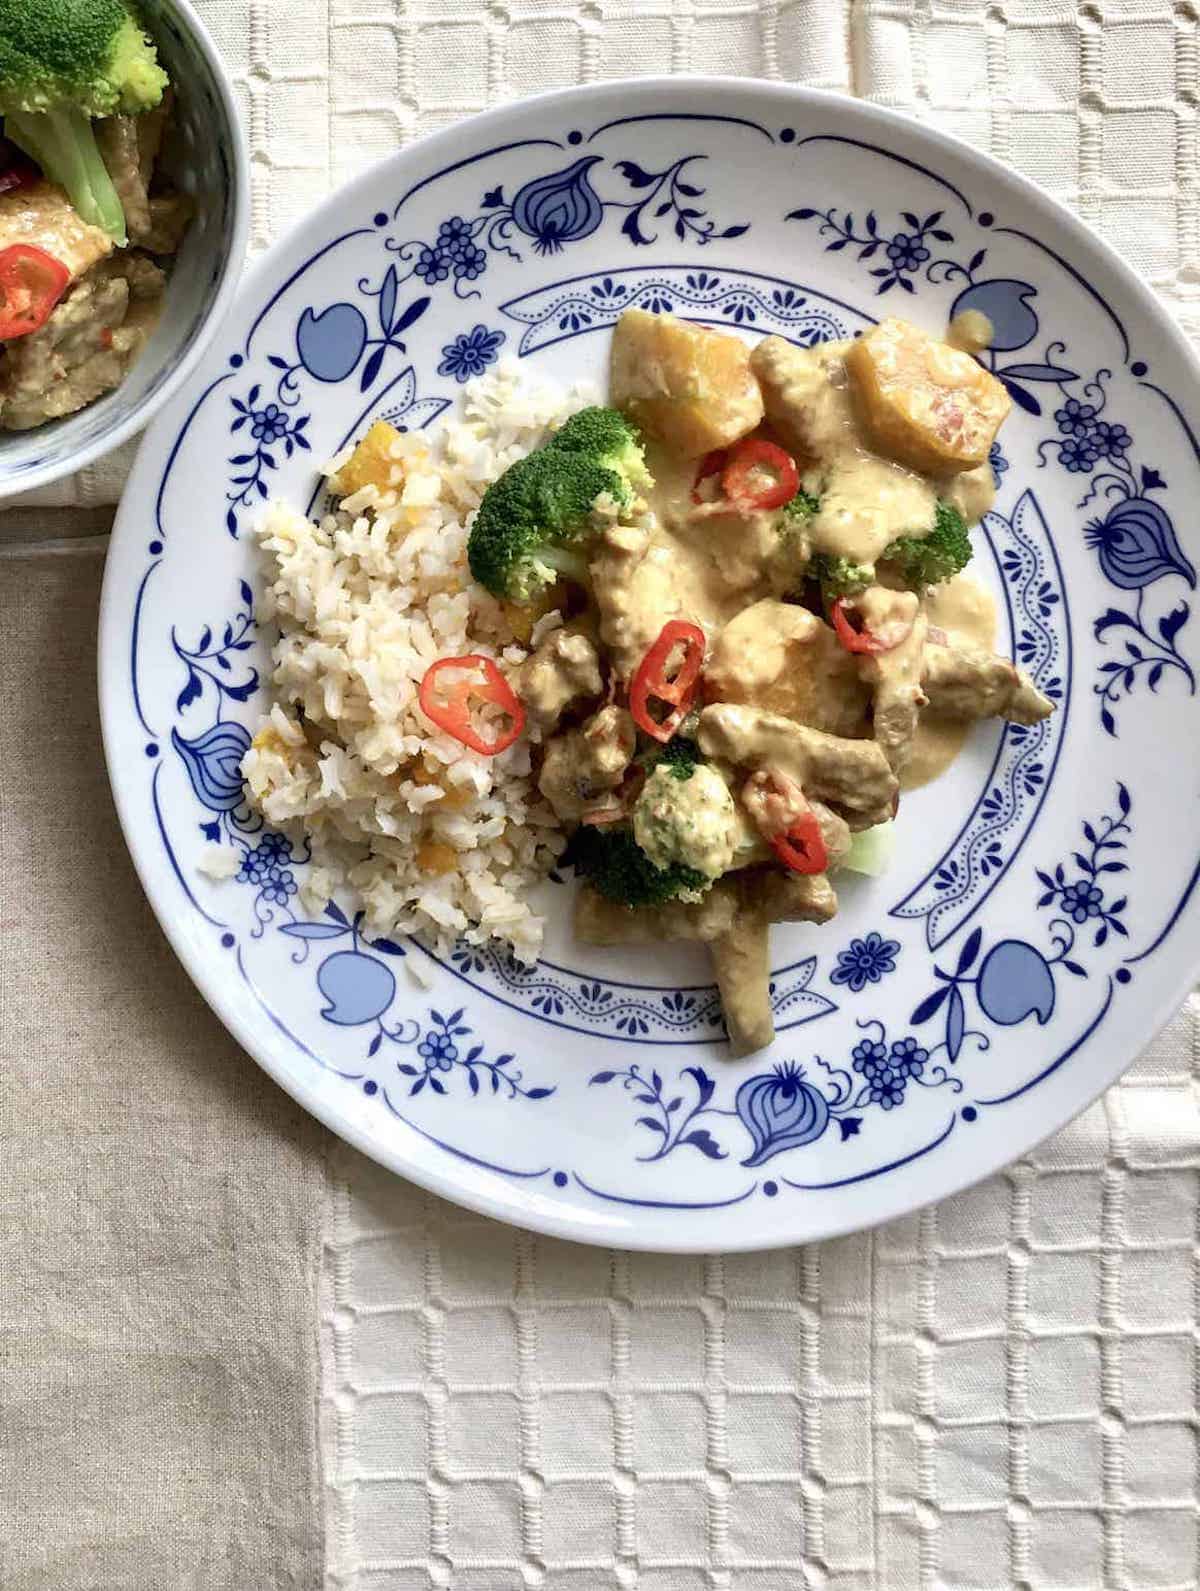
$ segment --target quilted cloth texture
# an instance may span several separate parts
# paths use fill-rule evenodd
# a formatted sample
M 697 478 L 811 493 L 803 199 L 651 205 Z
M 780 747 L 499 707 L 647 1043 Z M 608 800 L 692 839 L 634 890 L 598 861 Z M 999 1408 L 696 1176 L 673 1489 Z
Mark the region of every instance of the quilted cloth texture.
M 521 1591 L 528 1586 L 563 1591 L 892 1591 L 1194 1589 L 1197 1584 L 1196 1380 L 1199 1001 L 1193 999 L 1119 1086 L 1033 1155 L 960 1197 L 873 1232 L 789 1251 L 696 1258 L 605 1252 L 510 1230 L 420 1193 L 343 1147 L 335 1149 L 325 1282 L 327 1557 L 331 1586 L 351 1591 Z

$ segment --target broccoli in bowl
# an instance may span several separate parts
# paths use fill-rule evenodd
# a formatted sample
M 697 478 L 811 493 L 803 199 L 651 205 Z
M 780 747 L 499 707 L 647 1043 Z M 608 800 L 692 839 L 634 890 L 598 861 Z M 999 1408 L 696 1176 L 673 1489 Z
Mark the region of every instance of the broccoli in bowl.
M 160 158 L 174 107 L 169 79 L 136 11 L 123 0 L 0 0 L 0 430 L 27 430 L 85 407 L 120 383 L 150 336 L 165 289 L 167 270 L 190 218 L 192 205 L 164 178 Z

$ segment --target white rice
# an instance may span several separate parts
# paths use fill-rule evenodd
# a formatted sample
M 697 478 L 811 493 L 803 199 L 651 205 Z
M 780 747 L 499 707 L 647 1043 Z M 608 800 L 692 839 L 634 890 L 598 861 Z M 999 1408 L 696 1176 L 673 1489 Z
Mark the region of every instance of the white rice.
M 545 923 L 526 904 L 531 887 L 551 868 L 565 843 L 555 816 L 536 790 L 526 739 L 489 759 L 433 727 L 419 708 L 416 691 L 427 668 L 440 657 L 482 652 L 510 672 L 527 654 L 513 639 L 501 606 L 469 578 L 465 545 L 474 511 L 487 485 L 595 394 L 577 388 L 568 393 L 508 361 L 465 388 L 461 417 L 448 421 L 435 437 L 405 434 L 393 444 L 393 489 L 362 488 L 314 525 L 288 503 L 271 502 L 256 529 L 264 564 L 260 615 L 280 630 L 272 653 L 274 702 L 242 764 L 251 802 L 268 822 L 309 843 L 312 859 L 300 892 L 306 909 L 318 912 L 335 891 L 352 897 L 375 933 L 425 933 L 443 951 L 459 936 L 474 944 L 497 938 L 528 964 L 538 957 Z M 349 448 L 325 469 L 329 476 L 349 457 Z

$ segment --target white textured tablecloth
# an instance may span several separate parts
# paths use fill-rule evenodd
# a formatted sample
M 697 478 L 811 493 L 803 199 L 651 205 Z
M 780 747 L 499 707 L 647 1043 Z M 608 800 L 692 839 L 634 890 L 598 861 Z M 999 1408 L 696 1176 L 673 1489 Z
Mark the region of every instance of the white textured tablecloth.
M 326 1225 L 323 1412 L 328 1584 L 346 1591 L 498 1591 L 539 1586 L 556 1591 L 727 1591 L 1164 1588 L 1191 1591 L 1200 1583 L 1197 1464 L 1199 1067 L 1195 1000 L 1117 1089 L 1034 1156 L 967 1195 L 873 1234 L 771 1255 L 674 1260 L 572 1248 L 467 1216 L 337 1148 Z M 254 165 L 253 245 L 259 249 L 333 185 L 399 144 L 507 97 L 599 77 L 665 71 L 729 72 L 815 83 L 914 111 L 1004 157 L 1078 208 L 1200 332 L 1200 88 L 1195 0 L 853 0 L 710 3 L 706 0 L 197 0 L 233 71 L 248 119 Z M 79 505 L 112 501 L 122 475 L 117 459 L 36 500 Z

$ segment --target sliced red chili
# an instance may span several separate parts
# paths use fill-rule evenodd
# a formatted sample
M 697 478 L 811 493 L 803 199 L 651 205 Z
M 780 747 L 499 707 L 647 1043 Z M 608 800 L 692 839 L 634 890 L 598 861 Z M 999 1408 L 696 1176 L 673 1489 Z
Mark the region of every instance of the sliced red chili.
M 833 604 L 831 610 L 832 624 L 839 641 L 847 651 L 858 654 L 876 654 L 890 650 L 895 643 L 889 643 L 860 623 L 857 627 L 853 621 L 858 616 L 852 608 L 848 607 L 844 599 L 839 598 Z
M 426 672 L 421 682 L 418 695 L 421 708 L 434 724 L 470 748 L 484 755 L 495 755 L 511 746 L 521 734 L 525 723 L 525 714 L 521 702 L 494 662 L 483 655 L 470 654 L 437 660 Z M 509 725 L 489 741 L 474 728 L 469 707 L 473 699 L 476 703 L 492 703 L 502 708 L 510 720 Z M 442 675 L 458 673 L 459 678 L 450 681 Z
M 699 489 L 702 481 L 722 474 L 728 458 L 728 449 L 718 449 L 705 454 L 698 465 L 691 493 L 691 499 L 694 504 L 699 504 L 704 500 Z
M 780 507 L 794 498 L 799 487 L 799 476 L 795 460 L 783 448 L 762 438 L 747 438 L 737 444 L 731 452 L 722 474 L 722 483 L 725 494 L 738 508 L 771 509 Z
M 17 243 L 0 250 L 0 340 L 9 340 L 32 333 L 43 326 L 71 280 L 67 266 L 51 254 L 33 245 Z
M 663 743 L 670 740 L 689 711 L 696 695 L 706 647 L 704 632 L 695 624 L 681 620 L 672 620 L 666 624 L 638 667 L 630 686 L 630 710 L 637 726 L 653 738 Z M 663 719 L 655 719 L 650 712 L 650 701 L 659 701 L 673 710 Z M 666 674 L 676 649 L 682 646 L 683 655 L 672 675 Z
M 819 821 L 815 813 L 809 810 L 796 819 L 786 831 L 769 839 L 771 846 L 781 863 L 790 870 L 800 874 L 811 875 L 826 872 L 828 865 L 828 853 Z

